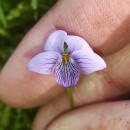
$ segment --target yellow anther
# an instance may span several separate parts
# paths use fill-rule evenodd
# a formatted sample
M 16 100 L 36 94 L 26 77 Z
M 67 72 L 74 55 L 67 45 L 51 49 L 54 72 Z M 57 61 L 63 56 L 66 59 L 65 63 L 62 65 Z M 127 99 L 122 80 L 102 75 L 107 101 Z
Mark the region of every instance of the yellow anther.
M 68 63 L 69 59 L 69 55 L 67 54 L 63 54 L 62 57 L 62 59 L 64 63 Z

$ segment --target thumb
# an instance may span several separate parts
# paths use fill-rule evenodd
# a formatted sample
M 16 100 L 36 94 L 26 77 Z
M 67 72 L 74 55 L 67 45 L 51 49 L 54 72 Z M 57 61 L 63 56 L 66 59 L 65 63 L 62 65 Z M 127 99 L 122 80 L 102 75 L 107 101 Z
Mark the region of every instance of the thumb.
M 130 126 L 130 110 L 129 112 L 130 102 L 128 101 L 122 101 L 118 102 L 113 102 L 97 104 L 83 107 L 79 108 L 76 110 L 66 113 L 62 115 L 53 122 L 51 123 L 47 129 L 48 130 L 59 130 L 63 129 L 72 130 L 109 130 L 129 130 Z

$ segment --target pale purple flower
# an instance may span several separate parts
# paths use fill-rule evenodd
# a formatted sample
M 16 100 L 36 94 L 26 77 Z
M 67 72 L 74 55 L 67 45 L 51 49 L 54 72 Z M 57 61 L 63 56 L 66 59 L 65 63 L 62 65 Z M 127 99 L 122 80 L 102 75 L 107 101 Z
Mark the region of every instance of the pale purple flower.
M 106 64 L 102 58 L 94 52 L 86 41 L 82 38 L 78 36 L 71 35 L 67 35 L 66 31 L 58 30 L 54 32 L 48 37 L 48 38 L 45 43 L 45 45 L 42 53 L 40 53 L 31 59 L 31 60 L 28 65 L 28 69 L 35 72 L 43 74 L 50 74 L 54 72 L 55 73 L 56 81 L 64 87 L 71 87 L 77 84 L 79 78 L 80 72 L 81 72 L 85 74 L 90 74 L 96 71 L 104 69 L 106 66 Z

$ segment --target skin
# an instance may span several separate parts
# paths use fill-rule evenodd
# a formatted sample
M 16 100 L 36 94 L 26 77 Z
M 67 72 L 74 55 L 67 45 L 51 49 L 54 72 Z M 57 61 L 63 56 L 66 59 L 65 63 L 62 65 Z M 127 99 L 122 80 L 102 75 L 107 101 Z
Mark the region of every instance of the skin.
M 130 130 L 130 109 L 130 102 L 126 100 L 129 99 L 130 81 L 130 68 L 129 70 L 130 62 L 130 14 L 130 0 L 112 0 L 114 1 L 106 0 L 75 0 L 75 2 L 72 0 L 60 0 L 28 33 L 24 37 L 17 48 L 4 67 L 0 74 L 0 99 L 6 104 L 16 108 L 29 108 L 37 106 L 41 106 L 35 118 L 32 126 L 32 130 Z M 97 72 L 87 76 L 81 75 L 80 81 L 78 83 L 73 89 L 74 101 L 76 110 L 70 110 L 66 94 L 65 89 L 58 85 L 55 81 L 54 75 L 42 75 L 28 71 L 26 67 L 30 59 L 37 54 L 42 51 L 43 44 L 50 32 L 56 29 L 62 29 L 66 31 L 70 34 L 78 35 L 86 39 L 96 53 L 103 57 L 107 64 L 107 68 L 103 71 Z

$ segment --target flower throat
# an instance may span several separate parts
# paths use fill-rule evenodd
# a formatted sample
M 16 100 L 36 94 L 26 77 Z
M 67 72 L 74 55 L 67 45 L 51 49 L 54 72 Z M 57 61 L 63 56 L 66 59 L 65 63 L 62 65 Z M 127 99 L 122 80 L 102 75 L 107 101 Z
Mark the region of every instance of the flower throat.
M 65 64 L 66 64 L 70 61 L 69 60 L 68 47 L 68 46 L 66 42 L 64 42 L 64 54 L 62 54 L 62 59 Z

